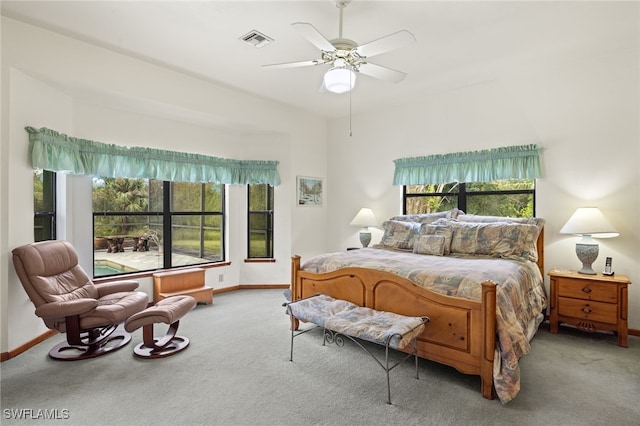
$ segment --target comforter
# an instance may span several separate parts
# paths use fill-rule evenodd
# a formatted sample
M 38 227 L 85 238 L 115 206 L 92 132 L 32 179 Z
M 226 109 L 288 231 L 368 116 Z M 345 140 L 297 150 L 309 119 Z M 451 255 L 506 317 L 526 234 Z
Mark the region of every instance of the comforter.
M 531 351 L 530 341 L 544 317 L 543 313 L 547 306 L 547 302 L 542 275 L 537 265 L 529 261 L 522 261 L 484 256 L 471 256 L 459 255 L 437 256 L 416 254 L 406 251 L 392 250 L 384 248 L 363 248 L 363 249 L 319 255 L 309 259 L 302 264 L 302 270 L 317 273 L 324 273 L 347 267 L 357 267 L 387 271 L 408 279 L 416 284 L 445 295 L 475 300 L 479 300 L 481 295 L 481 283 L 488 280 L 497 283 L 496 319 L 497 323 L 496 335 L 497 339 L 493 373 L 496 392 L 502 404 L 512 400 L 520 390 L 520 376 L 519 359 Z

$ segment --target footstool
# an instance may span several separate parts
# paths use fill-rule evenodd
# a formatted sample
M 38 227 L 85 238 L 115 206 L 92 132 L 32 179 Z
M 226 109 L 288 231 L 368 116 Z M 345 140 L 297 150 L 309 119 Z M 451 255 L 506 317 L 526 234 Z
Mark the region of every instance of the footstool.
M 189 340 L 185 337 L 176 335 L 180 319 L 194 308 L 197 303 L 196 299 L 190 296 L 184 295 L 170 297 L 162 300 L 141 312 L 135 314 L 126 320 L 125 325 L 125 329 L 130 333 L 143 326 L 143 342 L 138 345 L 134 348 L 134 354 L 139 357 L 144 358 L 158 358 L 172 355 L 185 349 L 189 344 Z M 166 334 L 162 339 L 154 338 L 153 325 L 161 322 L 170 325 Z

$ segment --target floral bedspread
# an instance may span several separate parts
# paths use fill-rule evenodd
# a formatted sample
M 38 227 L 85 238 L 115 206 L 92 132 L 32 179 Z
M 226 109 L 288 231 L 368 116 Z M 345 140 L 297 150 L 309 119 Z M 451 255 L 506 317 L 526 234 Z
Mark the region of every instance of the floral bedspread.
M 497 283 L 497 330 L 496 355 L 494 359 L 494 385 L 496 392 L 502 403 L 507 403 L 517 395 L 520 389 L 520 372 L 518 360 L 531 351 L 530 340 L 542 321 L 547 302 L 542 276 L 537 265 L 532 262 L 481 256 L 466 256 L 458 255 L 440 256 L 420 255 L 408 252 L 377 248 L 363 248 L 363 249 L 319 255 L 309 259 L 303 263 L 302 270 L 318 273 L 324 273 L 347 267 L 358 267 L 381 270 L 396 274 L 433 291 L 447 295 L 475 300 L 481 300 L 481 282 L 489 280 Z

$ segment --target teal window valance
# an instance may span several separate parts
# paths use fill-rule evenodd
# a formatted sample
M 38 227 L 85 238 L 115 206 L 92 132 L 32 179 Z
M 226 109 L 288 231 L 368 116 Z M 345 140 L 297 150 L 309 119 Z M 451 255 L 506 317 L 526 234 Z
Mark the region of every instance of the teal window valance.
M 223 184 L 260 184 L 264 183 L 276 186 L 281 182 L 277 169 L 278 161 L 243 160 L 227 159 L 203 155 L 139 147 L 127 147 L 71 137 L 46 128 L 36 129 L 32 127 L 26 127 L 30 143 L 29 150 L 33 167 L 52 171 L 108 177 L 144 178 L 183 182 L 207 182 Z
M 538 145 L 528 145 L 497 148 L 486 150 L 407 158 L 395 159 L 394 185 L 405 185 L 436 184 L 454 182 L 489 182 L 497 180 L 520 179 L 532 179 L 541 177 L 541 171 Z

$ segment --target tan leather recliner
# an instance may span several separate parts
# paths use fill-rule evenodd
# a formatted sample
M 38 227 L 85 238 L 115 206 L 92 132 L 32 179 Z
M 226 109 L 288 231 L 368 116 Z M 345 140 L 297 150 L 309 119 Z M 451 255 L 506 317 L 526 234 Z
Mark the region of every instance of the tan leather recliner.
M 51 358 L 65 360 L 75 360 L 95 357 L 121 348 L 131 340 L 131 335 L 124 330 L 117 330 L 118 325 L 125 322 L 132 315 L 145 309 L 148 304 L 148 297 L 144 292 L 135 291 L 138 286 L 138 281 L 126 280 L 95 285 L 78 263 L 77 253 L 68 241 L 52 240 L 34 243 L 16 248 L 12 251 L 14 267 L 25 290 L 36 308 L 35 314 L 42 318 L 48 328 L 57 330 L 67 335 L 67 341 L 59 344 L 48 353 Z

